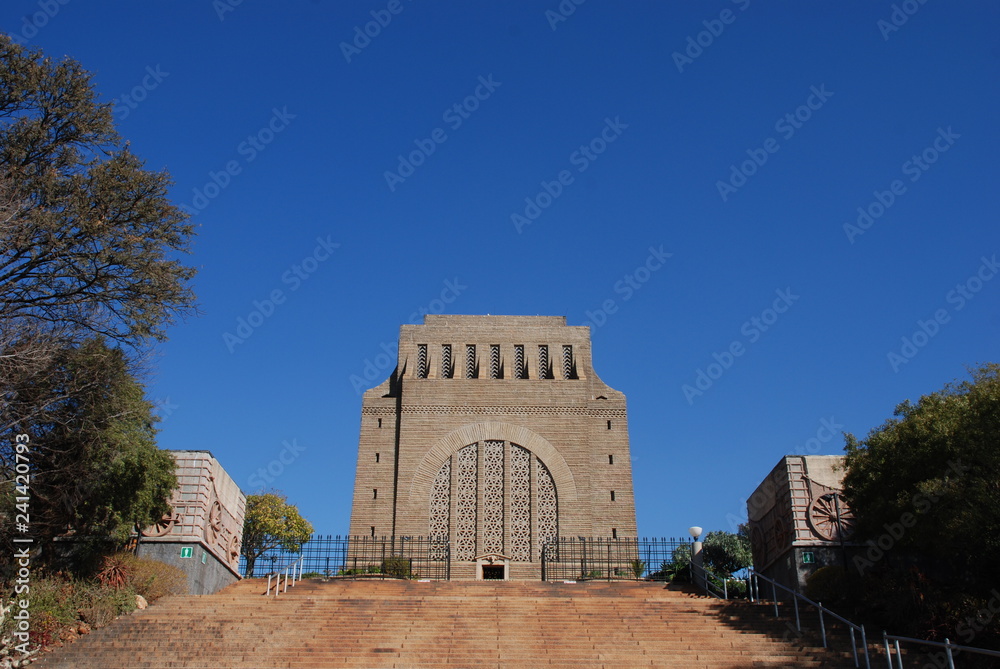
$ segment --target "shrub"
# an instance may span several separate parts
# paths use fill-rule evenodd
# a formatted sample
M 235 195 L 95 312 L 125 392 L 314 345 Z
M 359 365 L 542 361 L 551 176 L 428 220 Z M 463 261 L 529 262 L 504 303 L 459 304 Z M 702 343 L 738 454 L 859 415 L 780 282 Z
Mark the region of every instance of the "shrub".
M 138 557 L 131 553 L 123 552 L 104 557 L 103 567 L 96 576 L 101 584 L 116 589 L 129 588 L 151 602 L 165 595 L 172 594 L 184 594 L 188 593 L 187 576 L 180 568 L 160 561 Z
M 97 575 L 97 580 L 104 585 L 116 589 L 124 588 L 128 582 L 132 567 L 136 558 L 131 553 L 117 553 L 103 557 L 102 566 Z
M 175 594 L 187 594 L 189 590 L 187 574 L 178 567 L 156 560 L 141 558 L 135 558 L 129 585 L 150 603 L 163 596 Z
M 409 559 L 401 556 L 393 556 L 386 559 L 382 564 L 382 572 L 395 578 L 409 578 L 411 574 Z
M 58 640 L 62 629 L 75 626 L 82 620 L 94 627 L 102 626 L 122 614 L 133 610 L 135 606 L 135 591 L 130 587 L 114 588 L 96 581 L 73 580 L 61 574 L 46 576 L 40 574 L 32 578 L 29 611 L 32 623 L 30 640 L 32 644 L 49 645 Z M 13 621 L 7 616 L 0 627 L 0 637 L 8 636 L 13 629 Z M 6 602 L 16 598 L 12 585 L 3 595 L 2 599 Z
M 645 571 L 646 570 L 646 566 L 645 562 L 638 558 L 631 560 L 630 565 L 631 569 L 636 579 L 640 579 Z
M 742 579 L 737 579 L 731 578 L 726 580 L 726 586 L 729 599 L 743 599 L 747 598 L 747 582 Z
M 843 567 L 837 566 L 825 566 L 818 569 L 806 578 L 805 595 L 814 601 L 826 604 L 835 604 L 843 598 L 848 590 L 846 581 L 847 575 Z

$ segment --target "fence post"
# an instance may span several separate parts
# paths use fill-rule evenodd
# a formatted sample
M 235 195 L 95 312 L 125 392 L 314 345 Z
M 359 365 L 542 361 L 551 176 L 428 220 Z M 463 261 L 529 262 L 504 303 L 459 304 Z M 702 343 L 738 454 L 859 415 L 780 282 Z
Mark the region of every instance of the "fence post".
M 948 659 L 949 669 L 954 669 L 955 667 L 953 659 L 952 652 L 950 645 L 950 641 L 946 637 L 945 642 L 946 654 Z
M 609 539 L 607 545 L 607 549 L 606 553 L 607 557 L 607 570 L 608 574 L 607 577 L 607 581 L 611 582 L 611 539 Z

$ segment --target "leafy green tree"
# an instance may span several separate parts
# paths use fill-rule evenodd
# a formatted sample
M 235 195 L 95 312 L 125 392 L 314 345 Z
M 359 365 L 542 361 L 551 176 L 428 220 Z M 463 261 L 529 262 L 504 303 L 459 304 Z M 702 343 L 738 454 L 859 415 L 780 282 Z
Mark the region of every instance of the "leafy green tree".
M 110 103 L 99 103 L 88 72 L 69 58 L 55 64 L 39 51 L 28 51 L 0 33 L 0 221 L 0 325 L 17 326 L 21 332 L 58 327 L 62 334 L 103 335 L 110 340 L 135 345 L 164 336 L 164 328 L 178 316 L 193 312 L 193 294 L 187 284 L 195 272 L 175 259 L 176 252 L 185 251 L 194 228 L 186 222 L 186 215 L 167 198 L 170 177 L 164 172 L 148 172 L 115 130 Z
M 944 561 L 968 575 L 985 578 L 994 573 L 994 566 L 981 559 L 985 555 L 1000 555 L 1000 441 L 1000 365 L 989 364 L 972 371 L 972 380 L 949 384 L 940 391 L 922 397 L 915 405 L 907 400 L 896 407 L 895 417 L 870 432 L 864 441 L 847 434 L 844 493 L 857 518 L 857 539 L 876 540 L 887 533 L 892 539 L 891 551 L 916 553 Z
M 751 566 L 753 562 L 749 538 L 744 524 L 740 528 L 740 532 L 734 533 L 723 531 L 712 531 L 707 534 L 703 543 L 703 558 L 706 568 L 718 575 L 727 578 L 734 573 Z
M 18 434 L 32 435 L 33 499 L 32 526 L 44 539 L 71 530 L 79 536 L 107 533 L 118 538 L 133 521 L 143 523 L 163 509 L 172 484 L 173 462 L 155 449 L 150 410 L 135 379 L 149 346 L 164 338 L 167 326 L 196 311 L 189 283 L 195 272 L 177 259 L 188 247 L 193 230 L 185 214 L 168 200 L 169 175 L 147 170 L 114 128 L 111 103 L 100 103 L 89 73 L 69 58 L 56 62 L 0 34 L 0 486 L 9 486 L 13 480 L 15 439 Z M 0 539 L 13 523 L 3 522 Z
M 996 592 L 996 560 L 1000 547 L 1000 364 L 987 364 L 971 371 L 971 380 L 952 383 L 914 403 L 906 401 L 897 406 L 894 417 L 871 431 L 863 441 L 846 434 L 844 493 L 857 519 L 855 539 L 866 544 L 851 558 L 852 573 L 865 577 L 869 608 L 892 612 L 896 629 L 903 624 L 912 632 L 969 640 L 963 632 L 976 628 L 980 641 L 988 635 L 979 623 L 963 630 L 964 618 L 974 621 L 976 614 Z M 1000 616 L 990 623 L 994 634 L 1000 633 Z
M 246 559 L 246 574 L 252 577 L 257 559 L 267 551 L 279 548 L 285 551 L 292 552 L 298 551 L 304 543 L 308 541 L 313 531 L 312 525 L 300 515 L 296 506 L 288 503 L 285 495 L 277 492 L 247 495 L 246 508 L 241 553 Z
M 44 547 L 57 535 L 70 535 L 74 540 L 61 544 L 74 554 L 73 565 L 80 566 L 114 545 L 124 543 L 133 527 L 154 524 L 170 509 L 167 501 L 176 485 L 173 460 L 167 452 L 156 448 L 153 407 L 144 397 L 143 387 L 131 376 L 124 354 L 96 337 L 79 346 L 64 349 L 10 401 L 14 411 L 44 403 L 44 410 L 35 413 L 32 421 L 18 428 L 30 438 L 31 485 L 31 536 Z M 11 493 L 14 483 L 13 454 L 5 444 L 0 447 L 4 493 Z M 13 514 L 13 494 L 4 494 L 7 506 L 0 514 Z M 8 541 L 14 523 L 4 522 Z M 43 559 L 53 560 L 53 554 L 43 551 Z
M 35 376 L 48 370 L 63 351 L 97 336 L 137 354 L 165 336 L 165 329 L 178 318 L 196 312 L 189 283 L 195 271 L 179 263 L 178 253 L 186 251 L 194 228 L 186 222 L 186 215 L 168 200 L 169 175 L 147 170 L 114 129 L 111 103 L 99 103 L 88 72 L 69 58 L 55 64 L 38 50 L 28 51 L 0 33 L 0 442 L 11 439 L 50 405 L 67 399 L 57 386 L 52 396 L 35 393 L 36 406 L 18 402 L 21 412 L 12 411 L 12 398 L 23 397 Z M 128 362 L 136 372 L 138 356 Z

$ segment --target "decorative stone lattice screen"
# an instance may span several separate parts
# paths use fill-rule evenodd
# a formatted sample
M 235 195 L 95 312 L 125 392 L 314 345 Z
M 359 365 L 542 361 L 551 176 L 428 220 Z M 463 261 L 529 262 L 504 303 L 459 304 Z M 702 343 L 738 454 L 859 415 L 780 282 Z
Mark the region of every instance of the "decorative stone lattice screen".
M 488 440 L 468 445 L 444 461 L 434 479 L 430 501 L 429 533 L 430 537 L 450 537 L 454 539 L 455 551 L 454 558 L 458 560 L 473 560 L 479 554 L 496 553 L 506 555 L 514 561 L 533 561 L 538 559 L 541 547 L 545 542 L 558 536 L 558 504 L 555 485 L 548 468 L 533 453 L 518 445 L 504 440 Z M 454 505 L 454 524 L 451 516 Z M 453 525 L 456 533 L 450 536 Z M 533 537 L 532 526 L 537 528 Z

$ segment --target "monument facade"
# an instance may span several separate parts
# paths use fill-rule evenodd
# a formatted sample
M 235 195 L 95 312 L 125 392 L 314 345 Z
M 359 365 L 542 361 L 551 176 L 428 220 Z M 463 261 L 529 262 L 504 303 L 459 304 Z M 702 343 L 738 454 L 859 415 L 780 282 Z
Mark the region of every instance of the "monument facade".
M 401 326 L 397 365 L 389 379 L 364 394 L 350 533 L 354 536 L 430 537 L 448 546 L 452 578 L 539 578 L 542 547 L 558 536 L 636 537 L 636 531 L 625 396 L 602 382 L 593 370 L 589 327 L 567 326 L 564 317 L 427 315 L 423 324 Z

